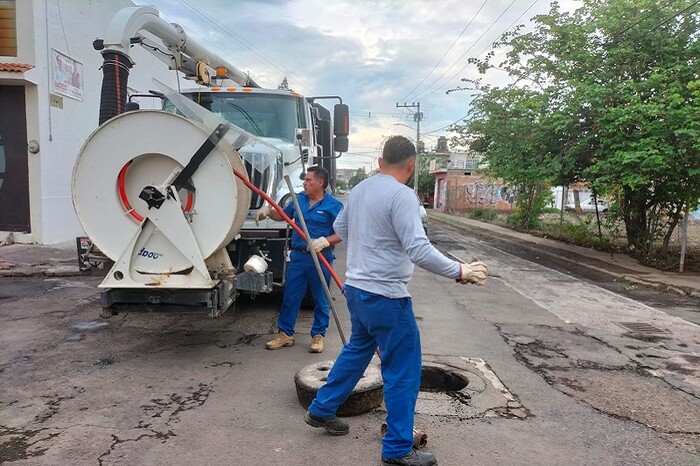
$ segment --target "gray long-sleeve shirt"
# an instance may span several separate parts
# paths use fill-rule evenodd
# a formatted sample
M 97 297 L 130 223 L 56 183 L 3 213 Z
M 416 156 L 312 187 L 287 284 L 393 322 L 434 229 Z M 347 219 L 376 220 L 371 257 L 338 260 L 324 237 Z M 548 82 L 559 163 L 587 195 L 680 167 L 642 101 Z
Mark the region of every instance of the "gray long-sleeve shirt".
M 407 284 L 412 277 L 414 264 L 436 274 L 451 278 L 458 278 L 462 275 L 459 263 L 447 258 L 431 245 L 423 229 L 420 219 L 418 199 L 413 191 L 390 175 L 378 174 L 363 181 L 352 190 L 346 205 L 333 224 L 334 230 L 347 245 L 348 250 L 347 257 L 346 284 L 370 292 L 391 298 L 409 297 Z

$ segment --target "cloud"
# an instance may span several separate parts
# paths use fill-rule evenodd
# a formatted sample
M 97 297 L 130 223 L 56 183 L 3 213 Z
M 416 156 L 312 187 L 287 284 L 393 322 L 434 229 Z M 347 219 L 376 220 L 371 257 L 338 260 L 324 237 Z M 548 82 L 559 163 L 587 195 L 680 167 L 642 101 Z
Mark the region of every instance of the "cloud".
M 421 131 L 426 132 L 443 127 L 466 116 L 472 92 L 444 93 L 461 84 L 460 78 L 480 78 L 474 67 L 466 66 L 466 60 L 483 52 L 522 14 L 517 24 L 526 24 L 533 16 L 549 11 L 549 1 L 488 0 L 481 11 L 477 12 L 484 1 L 440 0 L 327 1 L 323 0 L 241 0 L 234 2 L 223 0 L 137 0 L 138 3 L 153 3 L 167 20 L 179 23 L 186 29 L 266 87 L 276 87 L 286 75 L 291 88 L 306 95 L 340 95 L 350 108 L 351 120 L 350 152 L 364 154 L 360 156 L 345 155 L 338 163 L 342 166 L 366 163 L 366 154 L 376 152 L 383 138 L 392 134 L 402 134 L 415 138 L 415 131 L 396 124 L 416 125 L 410 110 L 396 108 L 396 102 L 420 102 L 423 115 Z M 561 0 L 562 8 L 571 9 L 579 3 L 571 0 Z M 431 137 L 443 134 L 444 130 L 424 135 L 429 145 L 433 144 Z M 485 78 L 503 82 L 504 76 L 491 75 Z

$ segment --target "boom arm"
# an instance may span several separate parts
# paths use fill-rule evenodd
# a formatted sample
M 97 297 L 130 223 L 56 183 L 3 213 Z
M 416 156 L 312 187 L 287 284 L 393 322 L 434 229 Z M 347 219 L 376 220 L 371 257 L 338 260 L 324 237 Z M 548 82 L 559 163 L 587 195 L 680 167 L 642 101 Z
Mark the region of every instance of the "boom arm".
M 210 52 L 186 34 L 184 30 L 179 24 L 169 23 L 160 18 L 157 9 L 147 6 L 124 8 L 117 13 L 109 25 L 105 39 L 96 41 L 95 48 L 116 51 L 131 59 L 129 52 L 131 47 L 135 44 L 141 44 L 151 53 L 170 67 L 183 72 L 187 77 L 197 77 L 197 63 L 204 63 L 213 70 L 222 67 L 226 69 L 226 77 L 242 86 L 251 87 L 260 87 L 254 80 L 233 65 L 215 54 Z M 157 43 L 142 35 L 141 32 L 147 32 L 162 40 L 170 55 L 155 50 L 160 48 Z

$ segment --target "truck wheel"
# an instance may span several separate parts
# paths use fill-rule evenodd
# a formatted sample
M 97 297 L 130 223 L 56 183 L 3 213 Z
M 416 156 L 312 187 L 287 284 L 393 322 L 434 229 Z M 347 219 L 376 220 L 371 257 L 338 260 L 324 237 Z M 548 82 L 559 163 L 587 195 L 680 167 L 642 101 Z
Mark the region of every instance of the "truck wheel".
M 379 366 L 375 364 L 370 364 L 348 398 L 340 407 L 337 412 L 337 416 L 350 416 L 364 413 L 379 407 L 383 400 L 383 383 Z M 301 369 L 295 376 L 295 382 L 299 403 L 307 409 L 315 397 L 319 388 L 324 385 L 335 360 L 330 360 L 309 365 Z

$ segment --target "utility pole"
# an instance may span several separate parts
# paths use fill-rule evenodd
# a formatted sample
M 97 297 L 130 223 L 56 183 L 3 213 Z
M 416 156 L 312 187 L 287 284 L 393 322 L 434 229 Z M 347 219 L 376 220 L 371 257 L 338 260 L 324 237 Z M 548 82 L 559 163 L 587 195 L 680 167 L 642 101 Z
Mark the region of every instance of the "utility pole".
M 416 108 L 416 112 L 413 114 L 414 120 L 417 124 L 416 145 L 416 166 L 414 174 L 414 190 L 417 195 L 418 193 L 418 187 L 419 161 L 420 151 L 419 147 L 420 141 L 420 123 L 423 118 L 423 115 L 420 111 L 420 102 L 416 103 L 414 102 L 410 105 L 405 103 L 402 105 L 396 104 L 396 108 Z

